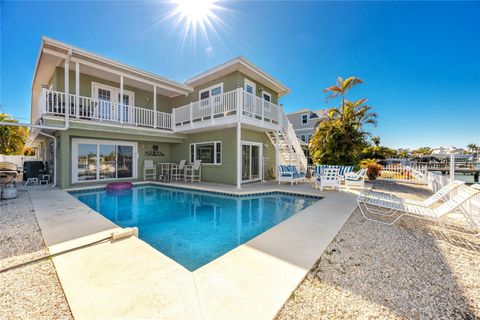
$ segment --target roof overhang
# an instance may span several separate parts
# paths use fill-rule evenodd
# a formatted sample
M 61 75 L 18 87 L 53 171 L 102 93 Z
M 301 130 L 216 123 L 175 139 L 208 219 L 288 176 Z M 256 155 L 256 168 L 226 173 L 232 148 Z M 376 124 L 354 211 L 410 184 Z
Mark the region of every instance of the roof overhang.
M 157 93 L 171 97 L 192 92 L 192 88 L 182 83 L 162 77 L 110 59 L 67 44 L 47 37 L 43 36 L 40 50 L 34 74 L 32 85 L 32 89 L 38 89 L 49 81 L 55 67 L 59 65 L 68 57 L 70 57 L 70 68 L 73 69 L 76 62 L 80 63 L 81 72 L 100 76 L 100 72 L 106 77 L 114 77 L 115 81 L 119 83 L 119 76 L 124 76 L 125 81 L 130 81 L 130 86 L 134 83 L 152 90 L 153 86 L 157 87 Z
M 237 57 L 221 65 L 217 66 L 186 81 L 186 84 L 193 87 L 206 83 L 236 71 L 239 71 L 269 88 L 275 91 L 278 95 L 280 97 L 286 94 L 290 93 L 290 89 L 243 57 Z

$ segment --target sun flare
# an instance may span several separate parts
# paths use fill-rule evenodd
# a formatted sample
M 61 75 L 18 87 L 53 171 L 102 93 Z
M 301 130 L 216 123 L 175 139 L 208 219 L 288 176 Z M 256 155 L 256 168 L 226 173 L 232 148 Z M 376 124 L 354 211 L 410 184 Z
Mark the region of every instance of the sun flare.
M 177 24 L 184 24 L 184 30 L 187 34 L 191 29 L 195 35 L 198 28 L 204 33 L 209 29 L 213 28 L 213 22 L 217 22 L 218 18 L 214 12 L 221 7 L 215 4 L 216 0 L 176 0 L 174 3 L 174 8 L 169 16 L 175 19 Z
M 176 6 L 175 10 L 180 20 L 185 20 L 189 24 L 193 26 L 203 24 L 214 16 L 213 10 L 214 11 L 216 7 L 214 0 L 175 0 Z

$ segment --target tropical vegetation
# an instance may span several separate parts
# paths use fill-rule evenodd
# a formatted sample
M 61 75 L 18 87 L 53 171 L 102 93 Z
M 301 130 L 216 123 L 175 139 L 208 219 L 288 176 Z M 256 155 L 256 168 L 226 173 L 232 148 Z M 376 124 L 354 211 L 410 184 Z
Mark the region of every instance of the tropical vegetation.
M 347 94 L 355 85 L 364 83 L 361 79 L 352 76 L 345 79 L 339 77 L 336 84 L 325 89 L 324 92 L 329 93 L 326 99 L 327 101 L 340 97 L 341 99 L 341 105 L 336 108 L 332 108 L 328 110 L 326 118 L 319 122 L 316 131 L 311 140 L 309 147 L 310 154 L 314 163 L 350 165 L 357 165 L 361 158 L 361 154 L 364 148 L 368 146 L 367 138 L 370 137 L 370 133 L 366 131 L 364 127 L 369 124 L 376 125 L 376 115 L 366 103 L 367 99 L 363 98 L 356 101 L 351 101 L 346 99 Z
M 4 126 L 0 126 L 0 154 L 9 155 L 19 155 L 23 154 L 24 150 L 25 143 L 29 133 L 28 129 L 25 127 L 2 125 Z M 0 121 L 7 122 L 18 123 L 18 121 L 13 118 L 9 115 L 5 113 L 0 113 Z
M 366 168 L 367 169 L 367 173 L 366 173 L 369 180 L 376 180 L 379 175 L 380 175 L 382 168 L 382 167 L 378 162 L 376 159 L 365 159 L 360 162 L 362 168 Z

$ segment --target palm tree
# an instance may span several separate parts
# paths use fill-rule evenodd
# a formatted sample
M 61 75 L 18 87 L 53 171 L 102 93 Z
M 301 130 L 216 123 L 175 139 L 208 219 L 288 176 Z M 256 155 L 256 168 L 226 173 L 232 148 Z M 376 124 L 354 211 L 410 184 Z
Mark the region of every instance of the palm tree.
M 319 126 L 311 141 L 309 150 L 315 163 L 352 165 L 356 164 L 358 156 L 367 144 L 365 138 L 370 135 L 363 127 L 368 124 L 376 125 L 376 113 L 371 112 L 372 107 L 365 105 L 366 99 L 361 99 L 355 102 L 344 100 L 344 105 L 338 108 L 333 108 L 328 111 L 326 119 L 320 122 Z
M 375 146 L 378 147 L 380 146 L 380 143 L 381 141 L 379 136 L 373 136 L 371 139 Z
M 330 92 L 326 99 L 327 102 L 339 96 L 340 96 L 342 101 L 341 105 L 343 106 L 345 103 L 345 97 L 349 90 L 354 86 L 358 84 L 362 84 L 364 82 L 359 78 L 357 78 L 353 76 L 350 76 L 344 80 L 342 77 L 338 77 L 335 85 L 328 87 L 323 90 L 325 92 Z
M 364 98 L 353 102 L 344 99 L 344 104 L 339 108 L 334 108 L 330 109 L 328 114 L 328 118 L 332 120 L 336 119 L 341 121 L 345 125 L 350 125 L 356 129 L 361 130 L 363 126 L 367 124 L 371 124 L 376 125 L 377 123 L 376 118 L 377 114 L 369 111 L 373 108 L 366 105 L 367 99 Z
M 476 155 L 478 159 L 478 155 L 480 151 L 480 146 L 474 143 L 471 143 L 467 145 L 467 147 L 468 151 L 474 154 L 476 154 Z

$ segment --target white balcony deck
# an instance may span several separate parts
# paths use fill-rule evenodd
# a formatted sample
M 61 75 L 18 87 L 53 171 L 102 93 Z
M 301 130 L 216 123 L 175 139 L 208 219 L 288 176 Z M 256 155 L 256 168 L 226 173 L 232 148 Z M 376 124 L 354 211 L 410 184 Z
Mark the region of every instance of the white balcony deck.
M 152 110 L 83 96 L 69 95 L 70 115 L 71 119 L 89 120 L 98 123 L 115 123 L 130 126 L 154 128 L 184 133 L 207 129 L 213 127 L 234 124 L 238 122 L 268 130 L 281 130 L 288 131 L 289 122 L 281 106 L 272 103 L 264 100 L 239 88 L 234 90 L 180 107 L 174 109 L 172 114 Z M 65 117 L 67 100 L 64 92 L 43 89 L 39 101 L 41 115 Z
M 60 116 L 65 117 L 67 109 L 65 105 L 70 104 L 70 118 L 75 119 L 89 120 L 99 123 L 115 123 L 130 126 L 153 128 L 172 130 L 172 116 L 171 114 L 133 106 L 81 96 L 77 96 L 72 94 L 68 96 L 69 102 L 67 103 L 66 93 L 51 90 L 43 89 L 39 100 L 39 104 L 42 115 Z
M 197 131 L 204 128 L 233 124 L 239 122 L 252 126 L 263 128 L 269 130 L 281 130 L 283 121 L 288 124 L 287 116 L 283 117 L 284 113 L 282 107 L 262 99 L 239 88 L 235 90 L 218 95 L 177 108 L 173 109 L 173 115 L 175 130 L 179 132 Z

